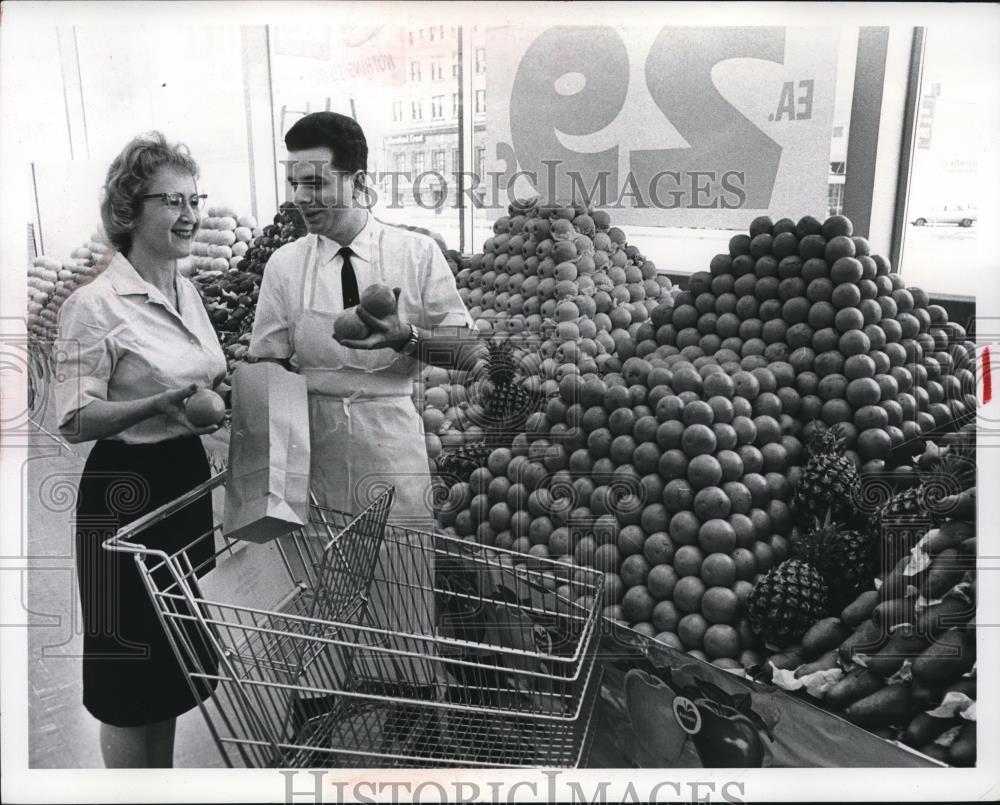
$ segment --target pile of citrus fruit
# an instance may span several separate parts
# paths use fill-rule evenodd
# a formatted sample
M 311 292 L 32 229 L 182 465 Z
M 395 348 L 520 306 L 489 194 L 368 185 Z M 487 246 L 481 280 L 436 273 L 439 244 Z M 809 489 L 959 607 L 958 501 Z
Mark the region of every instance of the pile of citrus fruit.
M 746 602 L 756 582 L 787 558 L 798 527 L 792 499 L 813 431 L 837 424 L 848 459 L 863 473 L 878 474 L 907 463 L 930 433 L 959 426 L 975 408 L 974 344 L 919 288 L 908 288 L 842 215 L 821 221 L 759 218 L 681 292 L 662 279 L 603 212 L 566 207 L 511 207 L 480 254 L 456 276 L 460 293 L 487 339 L 508 340 L 517 348 L 520 383 L 542 391 L 544 402 L 507 447 L 495 448 L 468 477 L 443 491 L 438 518 L 444 528 L 469 540 L 606 571 L 605 615 L 694 656 L 734 670 L 759 664 L 767 651 L 747 619 Z M 461 427 L 475 403 L 475 383 L 428 368 L 419 395 L 431 454 L 482 437 L 476 426 Z M 560 590 L 574 597 L 571 579 Z

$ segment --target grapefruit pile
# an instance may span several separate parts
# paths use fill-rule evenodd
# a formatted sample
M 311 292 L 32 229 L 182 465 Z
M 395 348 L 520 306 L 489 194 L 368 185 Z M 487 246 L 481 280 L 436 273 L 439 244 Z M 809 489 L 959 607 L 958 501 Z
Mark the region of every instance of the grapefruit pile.
M 542 389 L 547 401 L 508 448 L 496 448 L 466 482 L 449 486 L 437 517 L 446 530 L 481 543 L 604 570 L 608 577 L 604 614 L 702 659 L 733 669 L 760 664 L 762 647 L 746 621 L 744 605 L 755 581 L 787 556 L 795 518 L 790 504 L 811 429 L 840 425 L 852 461 L 865 472 L 879 472 L 910 460 L 931 432 L 954 428 L 975 410 L 974 345 L 919 288 L 909 288 L 854 230 L 848 218 L 755 219 L 748 234 L 741 234 L 680 292 L 655 276 L 639 280 L 648 263 L 602 213 L 567 208 L 512 210 L 497 222 L 494 238 L 456 279 L 480 330 L 518 345 L 526 383 Z M 423 378 L 429 446 L 440 451 L 441 431 L 461 420 L 475 389 L 430 369 Z M 574 597 L 571 581 L 560 592 Z

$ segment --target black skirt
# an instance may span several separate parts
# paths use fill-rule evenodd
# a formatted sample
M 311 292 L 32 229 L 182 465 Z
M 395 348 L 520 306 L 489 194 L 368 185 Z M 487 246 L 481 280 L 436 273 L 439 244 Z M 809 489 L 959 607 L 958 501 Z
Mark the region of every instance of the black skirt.
M 154 509 L 172 501 L 210 477 L 210 470 L 200 437 L 186 437 L 153 444 L 132 445 L 112 440 L 99 440 L 88 457 L 80 482 L 75 525 L 77 567 L 84 625 L 83 702 L 87 710 L 103 723 L 121 727 L 140 726 L 170 719 L 194 707 L 211 693 L 204 681 L 194 680 L 198 696 L 190 689 L 189 676 L 179 664 L 136 564 L 135 554 L 104 550 L 101 543 L 121 528 Z M 196 539 L 213 528 L 212 496 L 207 494 L 161 522 L 136 535 L 133 541 L 170 554 L 195 543 L 188 556 L 195 567 L 202 565 L 199 576 L 214 567 L 213 538 Z M 195 653 L 202 668 L 213 674 L 217 666 L 195 622 L 184 621 L 185 641 Z M 155 589 L 169 590 L 171 577 L 163 566 L 156 571 Z M 159 563 L 158 557 L 148 556 L 143 559 L 151 567 Z M 180 612 L 192 614 L 182 602 Z M 194 580 L 194 596 L 201 597 Z

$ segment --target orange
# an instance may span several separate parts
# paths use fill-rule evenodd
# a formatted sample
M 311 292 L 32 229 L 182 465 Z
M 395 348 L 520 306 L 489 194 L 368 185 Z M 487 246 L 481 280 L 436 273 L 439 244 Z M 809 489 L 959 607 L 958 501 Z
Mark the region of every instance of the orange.
M 859 329 L 845 332 L 840 338 L 838 347 L 841 354 L 845 356 L 864 355 L 870 351 L 871 347 L 870 341 L 867 335 Z
M 671 518 L 665 506 L 659 502 L 655 502 L 648 505 L 642 510 L 641 519 L 641 527 L 646 534 L 664 533 L 669 525 Z
M 701 578 L 709 588 L 719 587 L 728 588 L 736 581 L 736 567 L 735 562 L 728 553 L 711 553 L 704 558 L 701 571 Z
M 703 636 L 702 641 L 706 655 L 714 660 L 724 659 L 734 659 L 739 656 L 741 648 L 738 632 L 731 626 L 721 622 L 717 622 L 707 628 Z M 737 667 L 735 666 L 723 666 L 727 667 Z
M 488 516 L 488 520 L 491 527 L 497 532 L 507 530 L 511 520 L 512 513 L 510 508 L 506 502 L 500 502 L 495 504 L 489 509 Z
M 736 547 L 736 533 L 732 525 L 727 520 L 716 518 L 704 522 L 699 529 L 698 538 L 698 543 L 702 551 L 708 554 L 715 554 L 720 552 L 724 554 L 730 553 Z
M 731 512 L 731 502 L 725 492 L 718 487 L 712 486 L 700 490 L 695 494 L 693 509 L 696 515 L 703 521 L 728 517 Z
M 630 524 L 626 524 L 618 532 L 616 537 L 618 546 L 623 555 L 630 557 L 641 553 L 644 540 L 644 534 L 638 525 Z M 605 528 L 604 533 L 608 533 Z
M 738 547 L 731 553 L 731 557 L 734 563 L 737 579 L 749 581 L 753 579 L 757 572 L 756 559 L 751 551 L 744 547 Z
M 856 247 L 854 242 L 850 237 L 843 235 L 839 235 L 828 239 L 824 251 L 824 256 L 828 263 L 833 264 L 838 260 L 844 257 L 855 257 L 856 253 Z
M 700 522 L 693 512 L 681 510 L 672 516 L 669 527 L 669 536 L 677 546 L 694 546 L 698 541 Z
M 674 557 L 673 566 L 678 575 L 683 577 L 694 576 L 700 576 L 701 566 L 704 558 L 704 554 L 697 546 L 688 544 L 682 544 L 676 551 Z
M 646 584 L 649 573 L 651 569 L 650 564 L 641 553 L 635 553 L 626 557 L 621 563 L 620 571 L 618 571 L 623 583 L 626 588 L 634 587 Z
M 694 424 L 685 428 L 681 440 L 681 447 L 687 455 L 692 457 L 700 455 L 713 453 L 716 448 L 716 437 L 711 428 L 703 424 Z
M 697 490 L 712 486 L 716 486 L 721 482 L 723 475 L 723 470 L 718 460 L 711 455 L 701 454 L 693 457 L 687 467 L 687 477 L 693 490 Z
M 652 567 L 647 575 L 646 584 L 651 593 L 660 601 L 672 599 L 673 592 L 679 577 L 676 571 L 670 564 L 662 563 Z
M 631 623 L 649 622 L 657 602 L 645 586 L 637 586 L 627 589 L 622 601 L 623 612 L 627 620 Z
M 677 632 L 678 636 L 690 653 L 702 646 L 705 633 L 709 627 L 708 623 L 700 613 L 691 613 L 682 617 L 678 625 Z
M 596 569 L 606 573 L 618 573 L 620 567 L 622 567 L 622 560 L 621 553 L 616 545 L 610 543 L 601 545 L 596 550 L 594 556 L 594 566 Z M 623 585 L 625 579 L 621 579 Z M 557 532 L 561 530 L 566 529 L 557 529 Z
M 651 622 L 656 629 L 661 633 L 669 633 L 676 638 L 676 632 L 681 618 L 681 614 L 677 609 L 674 603 L 670 600 L 661 599 L 655 606 L 651 616 Z
M 837 214 L 829 217 L 823 222 L 820 231 L 823 236 L 829 241 L 838 237 L 844 237 L 850 239 L 854 232 L 853 224 L 850 219 L 845 216 Z M 854 242 L 852 238 L 852 246 Z
M 677 580 L 673 593 L 673 600 L 679 611 L 686 613 L 700 612 L 702 598 L 707 588 L 703 581 L 697 576 L 683 576 Z

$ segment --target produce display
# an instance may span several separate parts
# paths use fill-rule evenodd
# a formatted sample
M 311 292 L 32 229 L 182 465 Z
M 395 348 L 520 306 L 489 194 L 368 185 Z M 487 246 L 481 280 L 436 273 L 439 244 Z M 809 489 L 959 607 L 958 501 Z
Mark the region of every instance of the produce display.
M 99 227 L 92 235 L 88 242 L 74 250 L 69 259 L 61 261 L 44 255 L 34 258 L 28 269 L 28 289 L 27 330 L 35 343 L 47 345 L 55 338 L 58 313 L 64 301 L 77 288 L 93 280 L 106 266 L 105 256 L 110 253 L 104 232 Z
M 210 208 L 196 237 L 192 253 L 193 270 L 190 277 L 199 289 L 226 356 L 229 375 L 237 363 L 245 359 L 249 346 L 255 307 L 265 266 L 274 250 L 305 235 L 304 223 L 294 204 L 283 205 L 270 224 L 258 230 L 256 220 L 251 216 L 239 217 L 229 208 Z
M 644 261 L 619 230 L 611 240 L 607 215 L 579 209 L 511 208 L 494 229 L 496 234 L 457 276 L 460 292 L 489 343 L 489 358 L 469 379 L 428 367 L 420 391 L 429 453 L 441 478 L 438 518 L 446 530 L 470 540 L 606 571 L 606 615 L 688 654 L 735 672 L 757 674 L 780 649 L 790 650 L 800 679 L 814 673 L 858 678 L 857 657 L 837 650 L 885 629 L 924 633 L 910 620 L 845 624 L 840 615 L 865 596 L 883 596 L 896 614 L 899 567 L 927 545 L 927 534 L 943 517 L 935 502 L 963 499 L 966 510 L 975 485 L 974 424 L 964 425 L 975 414 L 975 349 L 965 332 L 918 288 L 909 288 L 854 230 L 849 219 L 757 220 L 682 291 L 672 288 L 648 308 L 630 282 Z M 861 701 L 846 717 L 896 737 L 944 697 L 908 698 L 897 688 L 911 664 L 901 659 L 874 702 Z M 559 220 L 558 234 L 609 248 L 592 269 L 585 243 L 575 256 L 535 237 L 538 220 L 547 236 Z M 907 600 L 912 612 L 944 600 L 953 609 L 974 592 L 974 579 Z M 973 741 L 969 727 L 949 730 L 929 754 L 959 764 Z M 489 436 L 516 396 L 525 424 L 499 446 Z M 842 710 L 855 702 L 839 690 L 830 703 Z M 573 598 L 571 572 L 558 589 Z M 965 444 L 966 454 L 931 439 Z M 556 268 L 578 286 L 559 285 Z
M 756 219 L 682 289 L 673 286 L 601 209 L 533 201 L 512 203 L 479 254 L 463 257 L 440 244 L 485 346 L 483 358 L 467 372 L 424 366 L 414 388 L 436 489 L 435 514 L 441 529 L 476 543 L 563 561 L 568 572 L 550 581 L 559 594 L 575 600 L 573 565 L 605 572 L 604 616 L 699 660 L 794 691 L 864 727 L 951 765 L 975 764 L 975 344 L 922 289 L 908 286 L 844 218 Z M 264 229 L 226 209 L 210 209 L 185 270 L 200 290 L 231 367 L 245 358 L 261 277 L 272 251 L 306 233 L 295 207 L 286 204 Z M 103 245 L 98 234 L 66 264 L 40 257 L 29 273 L 32 334 L 49 338 L 61 300 L 99 272 Z M 395 308 L 390 288 L 367 289 L 361 305 L 378 317 Z M 363 338 L 368 329 L 353 309 L 336 321 L 337 338 Z M 218 402 L 205 399 L 195 414 L 216 422 Z

